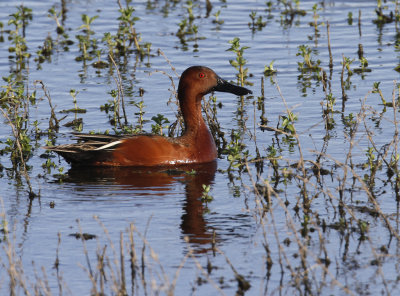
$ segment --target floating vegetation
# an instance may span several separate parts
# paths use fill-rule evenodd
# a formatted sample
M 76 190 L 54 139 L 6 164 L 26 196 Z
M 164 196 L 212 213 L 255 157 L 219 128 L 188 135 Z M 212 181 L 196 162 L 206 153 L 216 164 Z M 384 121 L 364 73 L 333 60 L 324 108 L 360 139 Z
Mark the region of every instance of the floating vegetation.
M 264 75 L 266 76 L 270 76 L 278 72 L 276 71 L 278 70 L 274 69 L 273 63 L 274 65 L 274 61 L 273 61 L 271 62 L 270 63 L 270 64 L 265 66 L 264 71 Z
M 257 12 L 253 11 L 252 11 L 250 15 L 251 21 L 252 22 L 248 23 L 249 28 L 251 29 L 253 33 L 259 30 L 259 31 L 266 26 L 267 23 L 263 21 L 263 18 L 260 14 L 257 18 Z
M 219 19 L 219 18 L 221 11 L 219 10 L 214 14 L 212 15 L 215 16 L 215 20 L 214 18 L 213 23 L 217 24 L 218 25 L 222 25 L 224 22 L 224 20 Z

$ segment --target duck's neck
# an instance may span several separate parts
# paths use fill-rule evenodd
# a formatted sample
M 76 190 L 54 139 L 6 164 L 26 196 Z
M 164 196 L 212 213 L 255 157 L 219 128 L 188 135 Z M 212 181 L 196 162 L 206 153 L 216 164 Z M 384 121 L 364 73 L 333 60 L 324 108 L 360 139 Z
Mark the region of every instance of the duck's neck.
M 215 160 L 217 156 L 217 149 L 213 138 L 204 121 L 201 110 L 201 95 L 197 94 L 189 89 L 186 92 L 179 88 L 178 93 L 178 97 L 182 114 L 184 120 L 185 130 L 180 139 L 185 145 L 193 147 L 192 153 L 195 155 L 195 161 L 200 162 L 209 162 Z
M 183 116 L 185 128 L 184 135 L 189 134 L 195 134 L 201 131 L 209 131 L 204 121 L 201 110 L 201 95 L 197 94 L 197 98 L 195 94 L 190 92 L 190 89 L 185 91 L 179 88 L 178 93 L 178 97 L 180 104 L 181 111 Z

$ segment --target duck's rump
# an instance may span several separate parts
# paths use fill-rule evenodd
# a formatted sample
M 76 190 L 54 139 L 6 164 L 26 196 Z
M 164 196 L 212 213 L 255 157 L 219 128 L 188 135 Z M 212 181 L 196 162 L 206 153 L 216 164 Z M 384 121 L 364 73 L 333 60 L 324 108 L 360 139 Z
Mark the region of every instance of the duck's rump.
M 95 134 L 88 134 L 74 133 L 74 138 L 78 143 L 42 147 L 48 150 L 53 151 L 65 158 L 66 161 L 71 164 L 84 166 L 91 165 L 99 159 L 105 160 L 109 159 L 112 153 L 126 136 Z

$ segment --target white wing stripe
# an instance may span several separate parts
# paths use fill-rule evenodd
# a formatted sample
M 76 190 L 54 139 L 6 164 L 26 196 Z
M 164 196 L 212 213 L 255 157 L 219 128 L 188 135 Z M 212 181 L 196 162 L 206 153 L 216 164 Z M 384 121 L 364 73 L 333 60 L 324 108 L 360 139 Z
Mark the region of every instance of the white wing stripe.
M 110 147 L 112 147 L 121 143 L 123 142 L 121 141 L 116 141 L 109 143 L 98 148 L 94 149 L 95 150 L 101 150 L 106 149 Z

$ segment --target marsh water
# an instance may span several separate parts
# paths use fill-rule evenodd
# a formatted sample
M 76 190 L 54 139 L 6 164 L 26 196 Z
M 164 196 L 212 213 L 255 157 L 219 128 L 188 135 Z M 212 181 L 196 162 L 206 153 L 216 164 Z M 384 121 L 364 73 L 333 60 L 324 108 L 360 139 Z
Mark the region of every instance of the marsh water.
M 117 34 L 121 21 L 120 5 L 127 7 L 125 1 L 0 1 L 0 20 L 3 24 L 0 47 L 0 72 L 2 77 L 11 77 L 11 81 L 2 80 L 2 108 L 8 113 L 5 90 L 16 81 L 23 85 L 24 94 L 36 94 L 35 99 L 27 100 L 26 131 L 32 151 L 25 159 L 27 174 L 23 174 L 23 166 L 12 158 L 14 133 L 5 114 L 0 127 L 1 155 L 0 196 L 2 200 L 0 294 L 40 294 L 87 295 L 99 290 L 103 280 L 105 295 L 123 295 L 117 287 L 126 286 L 127 294 L 221 295 L 395 295 L 400 292 L 399 275 L 400 262 L 397 125 L 398 105 L 399 26 L 397 1 L 256 1 L 202 1 L 133 1 L 134 27 L 143 52 L 139 54 L 133 43 L 125 54 L 115 55 L 116 68 L 108 56 L 110 46 L 103 39 L 105 33 Z M 215 93 L 217 119 L 227 142 L 215 164 L 167 169 L 111 169 L 73 168 L 61 158 L 40 147 L 74 142 L 72 132 L 118 133 L 122 131 L 113 118 L 113 108 L 106 110 L 114 101 L 111 92 L 117 90 L 120 79 L 128 123 L 134 130 L 143 115 L 142 132 L 152 132 L 153 118 L 161 114 L 170 122 L 162 122 L 164 135 L 176 118 L 175 93 L 180 74 L 190 65 L 204 65 L 212 68 L 222 77 L 236 83 L 238 70 L 229 63 L 237 57 L 229 42 L 238 37 L 246 62 L 248 87 L 254 95 L 242 98 L 226 93 Z M 25 25 L 26 56 L 22 67 L 11 48 L 16 37 L 9 32 L 16 28 L 9 21 L 21 6 L 31 9 L 32 18 Z M 82 16 L 97 17 L 90 23 L 91 39 L 96 39 L 97 51 L 83 59 L 77 35 L 84 35 Z M 53 7 L 68 36 L 56 33 L 57 25 L 49 10 Z M 132 232 L 138 260 L 133 270 L 129 250 Z M 56 131 L 48 126 L 52 120 L 49 96 L 56 116 L 61 121 Z M 50 37 L 54 46 L 47 55 L 38 53 Z M 76 105 L 86 112 L 62 112 L 76 108 L 70 91 L 75 89 Z M 180 25 L 184 20 L 193 27 L 179 35 Z M 104 276 L 98 265 L 100 254 L 104 254 Z M 333 64 L 329 65 L 328 26 Z M 272 63 L 276 73 L 266 73 L 264 68 Z M 126 280 L 122 284 L 121 261 L 125 267 Z M 93 66 L 97 60 L 107 62 L 104 68 Z M 302 64 L 309 56 L 315 68 Z M 78 239 L 81 232 L 87 234 L 87 240 Z M 80 118 L 79 124 L 65 124 Z M 20 276 L 12 276 L 14 267 Z M 120 250 L 121 233 L 124 249 Z M 29 185 L 35 195 L 29 195 Z

